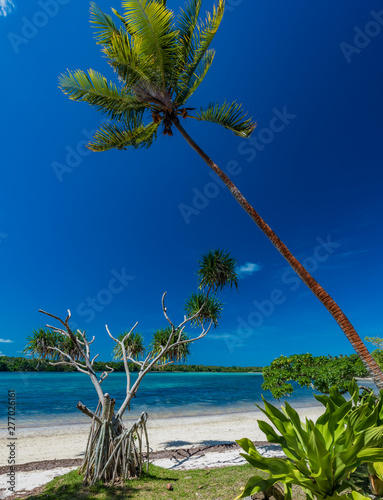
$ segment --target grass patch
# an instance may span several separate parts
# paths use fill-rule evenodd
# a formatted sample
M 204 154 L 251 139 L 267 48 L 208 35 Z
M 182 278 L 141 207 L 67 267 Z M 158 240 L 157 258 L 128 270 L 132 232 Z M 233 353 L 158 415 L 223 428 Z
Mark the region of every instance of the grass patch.
M 114 499 L 123 500 L 158 500 L 162 499 L 173 500 L 185 499 L 212 500 L 233 500 L 245 485 L 250 476 L 255 474 L 254 468 L 249 465 L 224 467 L 215 469 L 202 470 L 173 471 L 150 465 L 148 474 L 144 474 L 140 480 L 127 481 L 124 486 L 107 487 L 101 484 L 90 487 L 82 485 L 82 478 L 77 471 L 73 471 L 52 481 L 46 485 L 44 492 L 36 496 L 29 496 L 27 500 L 110 500 Z M 173 492 L 167 489 L 168 482 L 173 485 Z
M 82 485 L 83 476 L 78 474 L 77 470 L 55 479 L 46 485 L 44 490 L 41 494 L 29 496 L 28 500 L 143 500 L 177 500 L 181 499 L 212 500 L 233 500 L 241 491 L 251 476 L 256 475 L 267 477 L 267 473 L 255 469 L 248 464 L 240 466 L 232 466 L 213 469 L 188 470 L 184 471 L 177 470 L 173 471 L 155 466 L 150 463 L 149 474 L 144 473 L 141 479 L 128 481 L 122 486 L 107 487 L 100 483 L 91 487 Z M 369 493 L 366 467 L 362 466 L 352 475 L 355 483 L 365 495 Z M 299 487 L 293 486 L 293 500 L 305 500 L 306 496 Z M 170 491 L 166 488 L 168 483 L 172 484 L 174 490 Z

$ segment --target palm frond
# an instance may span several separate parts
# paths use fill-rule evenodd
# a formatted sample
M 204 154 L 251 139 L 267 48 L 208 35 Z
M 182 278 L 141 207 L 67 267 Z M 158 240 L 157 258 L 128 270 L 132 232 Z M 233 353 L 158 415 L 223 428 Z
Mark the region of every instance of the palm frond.
M 59 85 L 63 92 L 71 99 L 77 101 L 83 101 L 93 106 L 98 110 L 117 120 L 124 119 L 128 119 L 133 115 L 141 115 L 145 109 L 144 105 L 132 95 L 123 90 L 119 90 L 116 85 L 111 82 L 109 84 L 104 76 L 97 72 L 90 69 L 87 75 L 84 71 L 78 70 L 64 74 L 59 77 Z
M 131 120 L 131 122 L 127 122 L 122 125 L 112 124 L 103 124 L 94 136 L 94 140 L 89 143 L 88 148 L 96 152 L 104 151 L 115 148 L 120 149 L 125 149 L 130 146 L 136 149 L 143 147 L 149 148 L 156 136 L 156 134 L 159 124 L 152 122 L 145 126 L 137 120 Z
M 221 106 L 219 103 L 211 104 L 205 109 L 201 108 L 200 111 L 195 118 L 201 121 L 207 121 L 221 125 L 230 130 L 236 135 L 243 137 L 249 137 L 257 125 L 250 119 L 245 119 L 247 113 L 244 113 L 241 104 L 235 102 L 231 103 L 224 102 Z
M 140 81 L 150 82 L 155 76 L 153 69 L 153 56 L 140 56 L 140 39 L 134 43 L 130 40 L 128 34 L 122 32 L 118 34 L 114 34 L 109 43 L 104 49 L 104 52 L 109 59 L 109 63 L 113 68 L 124 83 L 126 88 L 130 89 Z
M 177 98 L 177 102 L 181 105 L 185 103 L 196 90 L 202 82 L 211 66 L 214 59 L 215 53 L 214 49 L 209 49 L 204 55 L 200 63 L 192 77 L 187 88 L 179 94 Z
M 205 22 L 200 22 L 196 27 L 193 33 L 192 40 L 189 49 L 188 56 L 189 62 L 184 69 L 178 84 L 177 91 L 177 95 L 181 98 L 189 88 L 194 74 L 200 64 L 212 41 L 219 27 L 223 17 L 224 11 L 224 0 L 219 0 L 218 5 L 214 6 L 212 14 L 208 12 Z M 177 102 L 182 102 L 178 99 L 177 97 Z
M 111 10 L 115 15 L 122 23 L 127 33 L 129 33 L 129 35 L 133 35 L 132 34 L 129 30 L 129 26 L 125 19 L 116 9 L 112 8 Z
M 124 17 L 129 28 L 128 28 L 134 39 L 140 39 L 140 48 L 142 56 L 153 56 L 153 67 L 158 71 L 158 78 L 163 88 L 167 88 L 168 84 L 167 78 L 172 72 L 175 55 L 177 51 L 177 44 L 176 42 L 177 32 L 172 30 L 173 14 L 165 5 L 163 1 L 158 2 L 147 0 L 130 0 L 122 2 L 124 10 Z
M 225 0 L 219 0 L 218 5 L 213 7 L 213 13 L 207 12 L 207 16 L 205 22 L 200 24 L 199 28 L 199 32 L 198 41 L 199 41 L 195 55 L 194 62 L 195 66 L 197 66 L 205 53 L 208 49 L 219 27 L 222 20 L 224 13 Z
M 190 52 L 193 46 L 195 39 L 194 33 L 197 27 L 199 14 L 201 8 L 202 0 L 190 0 L 188 4 L 185 6 L 185 10 L 180 9 L 180 13 L 177 18 L 176 24 L 179 31 L 179 41 L 182 46 L 182 49 L 184 57 L 184 61 L 189 64 L 193 62 L 190 58 Z
M 98 44 L 108 44 L 112 38 L 113 34 L 119 33 L 119 29 L 114 22 L 111 16 L 106 14 L 99 8 L 95 2 L 90 2 L 90 21 L 95 29 L 95 36 Z

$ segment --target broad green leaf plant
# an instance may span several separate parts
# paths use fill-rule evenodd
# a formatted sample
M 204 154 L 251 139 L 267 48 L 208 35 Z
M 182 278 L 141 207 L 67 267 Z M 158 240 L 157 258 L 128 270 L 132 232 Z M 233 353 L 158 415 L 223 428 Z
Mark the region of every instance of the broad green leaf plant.
M 287 458 L 263 458 L 249 439 L 242 439 L 237 441 L 247 454 L 241 454 L 254 467 L 270 474 L 266 479 L 256 476 L 251 477 L 239 498 L 243 498 L 259 491 L 264 491 L 278 482 L 283 483 L 286 500 L 292 500 L 292 485 L 300 486 L 309 500 L 331 500 L 340 498 L 358 500 L 368 498 L 356 491 L 350 476 L 362 463 L 383 462 L 382 440 L 383 436 L 383 416 L 382 399 L 376 405 L 376 399 L 371 395 L 364 397 L 359 403 L 359 390 L 355 382 L 352 382 L 349 390 L 351 398 L 348 402 L 334 386 L 328 395 L 315 396 L 325 407 L 325 411 L 315 423 L 307 418 L 305 423 L 300 421 L 298 413 L 287 403 L 282 407 L 283 413 L 264 399 L 264 409 L 258 407 L 268 418 L 272 425 L 264 421 L 258 421 L 259 427 L 266 436 L 269 442 L 279 444 Z M 351 489 L 352 493 L 346 492 Z

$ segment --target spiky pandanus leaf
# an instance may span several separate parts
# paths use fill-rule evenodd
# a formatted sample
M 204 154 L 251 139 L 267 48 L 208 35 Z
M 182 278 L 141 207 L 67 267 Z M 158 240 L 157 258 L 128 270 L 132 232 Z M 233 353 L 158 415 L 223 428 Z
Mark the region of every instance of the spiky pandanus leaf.
M 212 322 L 216 328 L 218 325 L 218 320 L 220 319 L 223 308 L 222 303 L 214 296 L 207 296 L 202 293 L 193 293 L 186 302 L 185 309 L 188 318 L 193 317 L 199 310 L 200 312 L 198 315 L 191 323 L 195 326 L 201 326 Z
M 231 287 L 234 285 L 237 289 L 238 281 L 238 276 L 236 272 L 236 262 L 234 258 L 232 258 L 230 253 L 219 249 L 214 251 L 210 251 L 206 254 L 204 254 L 199 262 L 200 267 L 197 273 L 200 279 L 199 284 L 199 289 L 207 288 L 214 291 L 221 290 L 227 285 Z
M 61 351 L 66 353 L 70 355 L 74 361 L 79 361 L 84 360 L 75 343 L 69 338 L 65 336 L 60 335 L 59 345 L 58 346 Z M 77 340 L 81 342 L 82 338 L 78 332 L 75 332 L 74 335 Z M 67 359 L 58 353 L 59 358 L 63 360 Z
M 71 99 L 75 101 L 83 101 L 95 107 L 99 111 L 106 113 L 110 118 L 119 120 L 122 119 L 129 120 L 132 115 L 137 115 L 142 116 L 145 106 L 131 94 L 123 90 L 118 89 L 116 85 L 108 81 L 99 73 L 90 69 L 87 74 L 83 71 L 79 70 L 61 75 L 59 79 L 60 87 L 65 94 Z
M 77 348 L 72 340 L 67 337 L 60 334 L 49 329 L 39 328 L 41 329 L 33 330 L 31 335 L 27 337 L 27 343 L 22 353 L 45 361 L 46 360 L 54 361 L 67 360 L 60 353 L 52 348 L 57 348 L 71 356 L 75 360 L 81 360 L 82 358 Z M 75 337 L 81 340 L 80 334 L 76 333 Z
M 138 332 L 132 332 L 129 337 L 125 339 L 124 345 L 128 356 L 137 359 L 139 356 L 144 354 L 145 352 L 144 340 L 143 335 Z M 123 358 L 122 348 L 120 344 L 116 344 L 113 349 L 113 359 L 120 362 Z M 117 337 L 119 341 L 122 341 L 128 332 L 123 332 Z
M 59 342 L 60 338 L 59 334 L 43 328 L 36 329 L 38 330 L 33 330 L 31 335 L 27 337 L 27 343 L 22 353 L 43 360 L 47 359 L 57 359 L 58 355 L 57 351 L 50 350 L 50 347 L 58 347 Z
M 104 151 L 115 148 L 120 149 L 125 149 L 130 146 L 134 148 L 149 147 L 155 138 L 159 124 L 152 122 L 145 126 L 132 120 L 121 125 L 113 124 L 103 124 L 100 128 L 94 135 L 94 139 L 89 143 L 88 147 L 93 151 Z
M 150 347 L 154 354 L 158 354 L 161 352 L 161 348 L 166 346 L 170 336 L 173 335 L 171 342 L 171 345 L 180 339 L 180 341 L 185 341 L 189 339 L 185 332 L 180 335 L 178 331 L 173 333 L 171 327 L 168 327 L 164 329 L 159 329 L 154 333 L 152 343 L 151 341 Z M 176 362 L 185 361 L 190 353 L 190 344 L 186 343 L 176 345 L 172 348 L 164 352 L 163 356 L 161 357 L 160 362 Z
M 243 137 L 249 137 L 254 130 L 255 126 L 251 119 L 245 119 L 247 113 L 244 113 L 241 104 L 235 102 L 229 103 L 225 102 L 222 104 L 217 103 L 215 104 L 211 104 L 205 109 L 201 108 L 199 113 L 197 113 L 196 119 L 202 121 L 206 121 L 218 124 L 232 131 L 236 135 Z

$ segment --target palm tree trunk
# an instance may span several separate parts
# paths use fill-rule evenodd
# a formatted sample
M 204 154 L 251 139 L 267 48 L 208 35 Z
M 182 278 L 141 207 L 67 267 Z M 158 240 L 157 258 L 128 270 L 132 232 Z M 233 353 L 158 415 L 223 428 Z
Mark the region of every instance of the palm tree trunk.
M 348 319 L 336 303 L 292 254 L 286 246 L 247 201 L 229 178 L 206 154 L 194 141 L 186 132 L 179 122 L 178 117 L 172 120 L 174 125 L 188 143 L 201 157 L 216 174 L 220 177 L 236 200 L 265 234 L 302 280 L 314 294 L 323 304 L 333 317 L 343 331 L 373 379 L 379 390 L 383 390 L 383 373 L 366 347 L 356 331 Z

